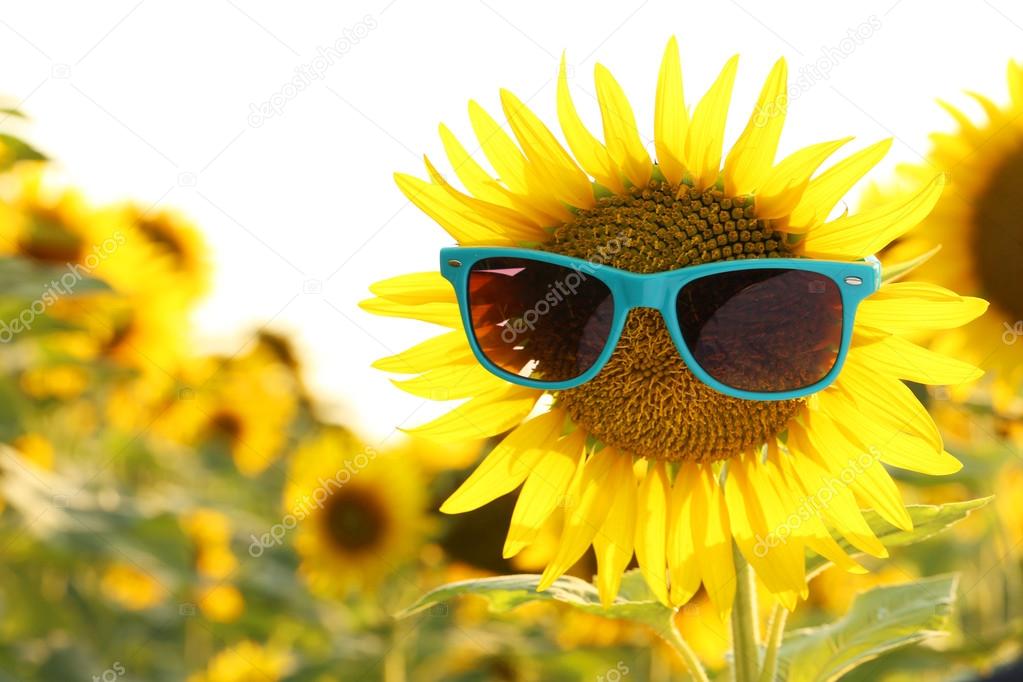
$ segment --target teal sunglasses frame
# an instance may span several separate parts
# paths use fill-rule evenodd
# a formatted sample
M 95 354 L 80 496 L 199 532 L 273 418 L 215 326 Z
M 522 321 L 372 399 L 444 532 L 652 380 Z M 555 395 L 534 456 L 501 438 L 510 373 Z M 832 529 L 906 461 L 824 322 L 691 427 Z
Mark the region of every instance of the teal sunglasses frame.
M 723 394 L 744 399 L 766 401 L 799 398 L 812 394 L 830 385 L 840 372 L 849 348 L 858 304 L 877 290 L 881 282 L 881 267 L 876 258 L 871 257 L 863 261 L 851 262 L 790 258 L 750 259 L 714 262 L 651 274 L 641 274 L 612 267 L 598 262 L 530 249 L 510 247 L 448 247 L 440 250 L 440 268 L 442 276 L 454 286 L 462 321 L 472 351 L 481 365 L 496 376 L 517 385 L 548 390 L 563 390 L 580 386 L 595 377 L 604 367 L 616 347 L 630 311 L 635 308 L 653 308 L 660 312 L 678 352 L 688 367 L 699 380 Z M 815 273 L 830 279 L 838 288 L 842 305 L 842 330 L 839 351 L 834 365 L 825 377 L 813 384 L 797 389 L 778 392 L 756 392 L 728 386 L 712 376 L 698 364 L 684 340 L 677 316 L 676 300 L 681 288 L 695 280 L 718 273 L 765 269 L 789 269 Z M 473 331 L 469 298 L 469 274 L 480 260 L 503 257 L 527 259 L 571 269 L 601 281 L 611 292 L 613 304 L 613 320 L 605 346 L 593 365 L 576 378 L 562 381 L 543 381 L 521 376 L 503 369 L 488 359 L 481 349 Z

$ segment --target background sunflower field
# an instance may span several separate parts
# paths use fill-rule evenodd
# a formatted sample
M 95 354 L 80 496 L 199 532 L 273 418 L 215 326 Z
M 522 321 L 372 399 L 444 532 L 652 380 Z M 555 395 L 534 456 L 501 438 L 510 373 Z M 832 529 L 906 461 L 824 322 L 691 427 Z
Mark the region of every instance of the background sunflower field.
M 631 89 L 654 91 L 652 64 L 672 33 L 702 89 L 729 54 L 740 50 L 759 78 L 780 54 L 788 55 L 801 118 L 787 149 L 831 132 L 835 118 L 864 138 L 893 137 L 893 152 L 858 201 L 867 206 L 898 190 L 898 179 L 934 169 L 952 180 L 934 219 L 891 247 L 892 258 L 930 257 L 927 266 L 970 295 L 998 294 L 990 313 L 942 348 L 994 373 L 976 386 L 929 389 L 911 384 L 964 468 L 941 479 L 894 471 L 904 498 L 921 514 L 916 535 L 895 541 L 889 559 L 866 560 L 863 576 L 828 568 L 816 575 L 788 625 L 814 657 L 824 651 L 827 628 L 843 622 L 864 665 L 816 676 L 793 669 L 788 679 L 983 680 L 1023 656 L 1023 326 L 1023 227 L 1011 218 L 1023 175 L 1010 173 L 1023 157 L 1023 73 L 1018 64 L 1023 11 L 1009 3 L 954 4 L 893 0 L 825 10 L 815 3 L 731 3 L 715 8 L 668 2 L 602 3 L 573 7 L 482 2 L 430 8 L 403 0 L 289 7 L 267 2 L 167 3 L 145 0 L 89 9 L 65 2 L 0 10 L 0 366 L 0 679 L 215 682 L 688 680 L 676 653 L 640 617 L 602 609 L 587 587 L 534 601 L 512 588 L 478 597 L 421 598 L 449 583 L 541 572 L 558 548 L 556 531 L 544 528 L 530 547 L 509 560 L 501 558 L 515 493 L 468 514 L 442 515 L 438 508 L 500 439 L 441 445 L 398 430 L 438 414 L 427 400 L 399 394 L 386 378 L 386 358 L 429 335 L 359 310 L 371 282 L 410 269 L 432 270 L 445 236 L 427 232 L 393 185 L 390 172 L 415 166 L 439 119 L 462 121 L 465 95 L 497 97 L 494 78 L 534 97 L 538 110 L 551 115 L 562 47 L 587 74 L 597 59 L 624 63 Z M 703 590 L 669 618 L 715 679 L 728 679 L 730 630 Z M 871 624 L 887 618 L 913 586 L 946 579 L 954 600 L 906 614 L 898 647 L 873 642 Z M 635 602 L 654 602 L 636 569 L 623 578 L 622 593 Z M 587 585 L 597 569 L 592 549 L 568 571 L 573 586 Z M 975 247 L 992 224 L 1005 257 L 992 279 L 990 249 Z M 948 49 L 952 34 L 971 48 L 969 60 Z M 999 200 L 992 221 L 968 207 Z M 932 232 L 955 246 L 935 254 Z

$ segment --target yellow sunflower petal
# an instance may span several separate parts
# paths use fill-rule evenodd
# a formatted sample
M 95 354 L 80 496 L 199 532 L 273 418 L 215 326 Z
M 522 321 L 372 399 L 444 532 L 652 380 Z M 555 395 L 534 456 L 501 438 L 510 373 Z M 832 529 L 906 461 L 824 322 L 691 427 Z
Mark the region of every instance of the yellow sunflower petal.
M 619 169 L 604 146 L 584 125 L 579 117 L 572 100 L 568 85 L 566 63 L 564 53 L 561 60 L 558 80 L 557 103 L 559 121 L 566 140 L 574 156 L 585 171 L 595 178 L 598 183 L 618 194 L 624 191 L 624 186 Z
M 434 220 L 461 245 L 514 245 L 509 237 L 500 235 L 480 223 L 479 219 L 473 216 L 471 212 L 454 200 L 443 187 L 422 180 L 406 174 L 396 173 L 394 179 L 399 188 L 408 199 Z
M 511 386 L 474 397 L 447 413 L 423 425 L 403 430 L 408 433 L 439 442 L 453 442 L 485 438 L 504 432 L 518 424 L 531 412 L 542 392 L 535 390 L 516 386 Z
M 959 471 L 962 465 L 957 459 L 945 452 L 939 438 L 937 442 L 920 434 L 920 428 L 911 426 L 912 421 L 921 421 L 920 413 L 901 415 L 897 410 L 898 402 L 905 397 L 879 389 L 879 396 L 883 398 L 882 402 L 891 405 L 890 414 L 880 414 L 876 406 L 870 406 L 866 409 L 838 391 L 821 396 L 821 408 L 837 421 L 848 439 L 889 465 L 930 475 L 947 475 Z
M 944 176 L 938 175 L 916 194 L 880 207 L 841 217 L 810 231 L 805 238 L 804 247 L 805 255 L 815 258 L 832 259 L 857 259 L 872 255 L 916 225 L 928 215 L 939 199 L 945 183 Z
M 595 201 L 590 181 L 549 130 L 521 101 L 510 92 L 502 89 L 500 95 L 506 116 L 520 145 L 554 195 L 569 205 L 579 208 L 590 208 Z
M 633 554 L 636 522 L 636 509 L 637 487 L 632 472 L 632 463 L 630 457 L 622 457 L 623 463 L 619 465 L 619 471 L 608 480 L 612 488 L 616 488 L 613 492 L 613 499 L 609 501 L 609 511 L 599 531 L 592 540 L 598 565 L 598 570 L 596 583 L 601 601 L 605 608 L 612 604 L 619 590 L 623 574 L 632 558 Z
M 727 508 L 723 492 L 715 479 L 715 475 L 711 467 L 703 466 L 693 492 L 691 521 L 699 523 L 694 531 L 695 552 L 704 587 L 712 603 L 720 615 L 729 612 L 733 603 L 735 591 L 735 579 L 732 536 L 729 525 Z
M 682 74 L 677 43 L 673 35 L 666 47 L 659 72 L 655 105 L 655 123 L 654 127 L 655 147 L 658 165 L 665 179 L 672 184 L 680 184 L 684 175 L 685 137 L 688 124 L 688 113 L 685 106 Z
M 898 489 L 887 472 L 873 454 L 860 451 L 840 430 L 830 417 L 812 410 L 807 412 L 809 423 L 805 432 L 830 474 L 849 487 L 858 499 L 862 499 L 877 511 L 880 516 L 896 527 L 905 530 L 912 530 L 913 524 Z
M 859 410 L 876 422 L 894 425 L 898 424 L 900 429 L 918 436 L 938 450 L 942 447 L 941 436 L 932 418 L 909 388 L 902 382 L 889 377 L 879 376 L 869 368 L 856 362 L 847 362 L 842 371 L 837 387 L 852 399 Z
M 700 571 L 697 563 L 694 536 L 696 525 L 693 521 L 693 511 L 692 498 L 699 474 L 695 464 L 685 463 L 679 468 L 671 493 L 669 504 L 667 561 L 669 565 L 670 583 L 670 600 L 673 605 L 678 606 L 687 603 L 699 589 L 701 580 Z
M 726 158 L 723 171 L 725 191 L 729 196 L 750 194 L 762 185 L 772 167 L 787 111 L 787 65 L 784 59 L 779 59 L 766 80 L 748 123 Z
M 483 169 L 471 156 L 457 138 L 444 124 L 440 124 L 439 132 L 448 160 L 457 176 L 467 190 L 477 197 L 495 204 L 511 207 L 511 203 L 498 186 L 498 181 Z
M 503 388 L 507 383 L 477 363 L 465 364 L 445 364 L 435 367 L 416 377 L 409 379 L 392 381 L 399 389 L 416 396 L 434 400 L 456 400 L 470 397 Z
M 638 492 L 635 537 L 635 550 L 639 566 L 648 586 L 661 602 L 667 604 L 668 598 L 666 582 L 668 522 L 669 508 L 670 482 L 666 465 L 662 460 L 649 465 Z
M 548 190 L 536 176 L 529 162 L 512 139 L 482 107 L 474 101 L 470 101 L 469 106 L 470 121 L 485 155 L 498 174 L 499 178 L 512 192 L 529 198 L 530 202 L 550 216 L 551 221 L 543 224 L 571 221 L 572 214 L 550 194 Z
M 809 505 L 820 513 L 828 523 L 855 547 L 866 553 L 879 557 L 885 557 L 889 554 L 883 544 L 879 541 L 866 521 L 849 486 L 823 464 L 826 460 L 809 440 L 803 428 L 795 424 L 790 429 L 790 447 L 805 455 L 793 469 L 801 484 Z
M 427 340 L 400 353 L 376 360 L 371 366 L 382 371 L 404 374 L 415 374 L 432 370 L 442 363 L 453 364 L 476 363 L 464 331 L 459 330 L 445 333 Z
M 800 522 L 806 524 L 807 532 L 803 534 L 807 546 L 848 572 L 862 573 L 866 570 L 850 557 L 834 539 L 811 499 L 807 497 L 800 477 L 796 470 L 805 463 L 801 461 L 797 462 L 795 457 L 780 454 L 776 445 L 770 448 L 773 452 L 773 460 L 779 468 L 779 482 L 788 488 L 791 507 L 799 516 Z M 806 586 L 801 586 L 798 591 L 803 594 Z
M 545 590 L 578 560 L 590 545 L 607 517 L 609 510 L 607 495 L 614 477 L 627 473 L 631 476 L 631 458 L 621 454 L 612 448 L 604 448 L 590 457 L 582 466 L 581 473 L 573 486 L 572 505 L 567 509 L 564 527 L 556 554 L 543 573 L 538 587 L 539 591 Z
M 773 570 L 768 554 L 775 539 L 764 514 L 758 494 L 749 479 L 749 471 L 752 466 L 749 455 L 730 459 L 729 468 L 725 481 L 725 491 L 728 508 L 730 527 L 736 544 L 742 554 L 762 579 Z
M 376 282 L 369 287 L 370 291 L 377 296 L 395 302 L 409 304 L 417 304 L 441 301 L 450 302 L 455 300 L 454 290 L 450 283 L 437 272 L 426 272 L 405 274 Z
M 694 187 L 698 190 L 702 190 L 715 183 L 720 172 L 725 125 L 738 63 L 737 54 L 727 62 L 716 80 L 694 110 L 687 132 L 686 147 L 686 165 L 692 176 Z
M 812 176 L 828 157 L 853 138 L 844 139 L 811 145 L 791 154 L 770 170 L 755 195 L 757 217 L 763 219 L 780 218 L 789 214 L 798 204 Z
M 539 531 L 555 509 L 568 503 L 567 493 L 584 451 L 585 441 L 585 430 L 577 429 L 572 433 L 558 440 L 548 452 L 544 454 L 529 474 L 520 493 L 513 512 L 503 552 L 505 558 L 513 556 L 535 540 Z
M 441 512 L 448 514 L 460 513 L 478 508 L 518 487 L 543 455 L 552 448 L 561 431 L 566 415 L 562 410 L 554 409 L 519 425 L 492 450 L 468 478 L 440 507 Z
M 382 298 L 372 298 L 360 302 L 359 307 L 375 315 L 415 319 L 451 328 L 460 328 L 462 324 L 457 303 L 451 302 L 435 302 L 419 304 L 412 304 L 400 303 Z
M 875 294 L 861 303 L 857 312 L 857 324 L 879 328 L 892 333 L 916 332 L 922 330 L 949 329 L 961 326 L 977 318 L 987 310 L 987 302 L 978 298 L 961 296 L 939 286 L 921 282 L 900 282 L 884 284 Z
M 543 241 L 547 236 L 536 222 L 516 209 L 482 200 L 463 193 L 451 186 L 440 174 L 427 157 L 423 157 L 425 164 L 433 182 L 444 189 L 449 196 L 471 213 L 478 222 L 494 233 L 522 241 Z
M 645 187 L 650 181 L 652 170 L 652 162 L 649 154 L 640 137 L 631 107 L 622 89 L 608 70 L 598 63 L 595 68 L 595 84 L 603 122 L 605 142 L 608 153 L 628 180 L 637 187 Z
M 791 214 L 788 222 L 790 228 L 800 228 L 807 229 L 825 221 L 838 203 L 858 181 L 886 155 L 892 145 L 892 138 L 881 141 L 855 153 L 836 163 L 810 181 L 798 204 Z
M 772 593 L 798 592 L 804 563 L 804 543 L 798 536 L 799 527 L 793 528 L 788 522 L 789 515 L 797 512 L 796 504 L 789 509 L 779 497 L 768 465 L 760 462 L 759 455 L 731 459 L 725 485 L 730 519 L 735 521 L 733 532 L 740 551 Z
M 527 160 L 511 138 L 489 114 L 476 101 L 469 101 L 469 112 L 471 124 L 486 157 L 497 173 L 498 179 L 514 192 L 528 196 L 530 189 L 527 179 Z
M 828 535 L 822 525 L 819 527 L 820 533 L 816 533 L 817 527 L 815 523 L 820 521 L 816 515 L 808 514 L 805 520 L 801 514 L 801 506 L 796 497 L 795 492 L 789 485 L 775 458 L 759 465 L 763 477 L 774 492 L 774 498 L 770 501 L 778 505 L 775 511 L 778 527 L 788 527 L 789 539 L 785 546 L 784 558 L 780 560 L 778 555 L 773 558 L 781 566 L 784 581 L 777 593 L 794 593 L 806 598 L 807 592 L 805 565 L 805 544 L 808 537 Z M 792 516 L 798 514 L 798 521 Z
M 873 343 L 851 348 L 848 356 L 850 360 L 869 366 L 873 369 L 901 379 L 929 385 L 957 385 L 979 379 L 985 372 L 973 365 L 951 357 L 930 350 L 898 336 L 888 336 Z
M 1007 77 L 1011 99 L 1015 106 L 1019 107 L 1023 107 L 1023 65 L 1014 61 L 1010 61 L 1007 70 Z

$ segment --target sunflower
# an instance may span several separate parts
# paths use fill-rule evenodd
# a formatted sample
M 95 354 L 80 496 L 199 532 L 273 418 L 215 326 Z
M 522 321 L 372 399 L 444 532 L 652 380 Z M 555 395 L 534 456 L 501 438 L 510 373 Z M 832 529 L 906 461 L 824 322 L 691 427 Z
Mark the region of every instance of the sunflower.
M 255 477 L 273 463 L 283 450 L 296 409 L 295 382 L 288 369 L 277 363 L 264 362 L 264 357 L 247 354 L 234 358 L 202 358 L 185 365 L 179 384 L 169 387 L 173 392 L 163 396 L 164 406 L 156 407 L 157 417 L 153 423 L 154 432 L 171 441 L 197 445 L 208 445 L 227 450 L 241 474 Z M 120 397 L 130 399 L 133 393 Z
M 151 574 L 128 562 L 118 561 L 105 568 L 101 581 L 101 589 L 105 596 L 125 609 L 135 611 L 149 609 L 161 603 L 166 599 L 168 592 L 164 585 Z
M 45 165 L 28 164 L 5 176 L 0 184 L 0 255 L 20 257 L 59 268 L 60 273 L 40 295 L 48 315 L 68 323 L 73 329 L 50 334 L 44 344 L 57 357 L 85 361 L 101 358 L 151 375 L 172 371 L 182 354 L 189 299 L 182 293 L 187 290 L 172 270 L 165 265 L 154 238 L 143 233 L 139 222 L 131 223 L 124 218 L 125 210 L 94 210 L 76 190 L 51 186 Z M 75 295 L 83 278 L 100 279 L 112 290 Z
M 729 611 L 736 591 L 733 542 L 769 591 L 790 610 L 807 591 L 804 553 L 811 549 L 850 571 L 864 570 L 838 546 L 837 535 L 871 556 L 887 555 L 860 510 L 870 506 L 892 525 L 908 530 L 913 524 L 885 464 L 936 476 L 956 472 L 962 465 L 946 452 L 932 420 L 901 379 L 943 385 L 974 378 L 980 370 L 918 346 L 906 337 L 919 330 L 957 327 L 983 313 L 986 303 L 925 282 L 887 282 L 860 306 L 848 359 L 836 382 L 807 398 L 761 402 L 724 396 L 697 380 L 673 350 L 666 328 L 653 310 L 633 310 L 612 358 L 593 381 L 558 393 L 513 385 L 489 373 L 473 359 L 450 284 L 433 271 L 390 278 L 371 287 L 376 297 L 361 304 L 371 313 L 429 321 L 450 330 L 377 364 L 412 377 L 395 383 L 413 395 L 463 400 L 455 409 L 411 431 L 442 442 L 506 435 L 440 509 L 448 514 L 469 511 L 521 487 L 503 552 L 511 557 L 531 544 L 552 512 L 564 510 L 559 545 L 539 584 L 544 590 L 592 545 L 598 562 L 596 581 L 603 602 L 611 603 L 634 554 L 652 591 L 665 603 L 683 605 L 703 586 L 715 609 Z M 557 112 L 571 155 L 520 99 L 503 90 L 500 99 L 514 139 L 474 101 L 468 113 L 483 152 L 499 179 L 478 164 L 445 126 L 439 128 L 444 149 L 468 195 L 447 182 L 427 159 L 428 181 L 398 173 L 398 188 L 462 245 L 518 246 L 583 257 L 619 235 L 619 246 L 607 250 L 607 265 L 652 273 L 717 260 L 778 255 L 853 262 L 871 255 L 918 223 L 939 199 L 944 178 L 932 178 L 910 197 L 868 211 L 829 219 L 840 199 L 888 151 L 890 140 L 871 145 L 818 172 L 823 163 L 849 139 L 812 145 L 773 163 L 787 107 L 787 68 L 781 59 L 770 72 L 748 124 L 726 155 L 722 143 L 738 57 L 730 59 L 707 93 L 691 111 L 685 106 L 677 45 L 672 38 L 664 54 L 656 90 L 652 160 L 622 89 L 605 66 L 595 66 L 595 83 L 604 132 L 603 143 L 584 127 L 569 92 L 564 58 L 557 83 Z
M 262 645 L 246 640 L 223 650 L 210 660 L 205 671 L 188 676 L 188 682 L 276 682 L 287 674 L 291 666 L 291 657 L 277 648 Z
M 133 204 L 108 208 L 99 219 L 107 221 L 112 228 L 122 230 L 128 241 L 142 243 L 150 252 L 148 259 L 157 264 L 158 268 L 167 274 L 164 278 L 153 278 L 145 282 L 154 287 L 166 287 L 167 280 L 171 280 L 170 290 L 163 293 L 179 296 L 186 302 L 192 302 L 208 291 L 210 270 L 206 245 L 196 227 L 175 210 L 145 210 Z
M 355 589 L 372 589 L 414 559 L 424 540 L 427 524 L 424 515 L 426 504 L 426 487 L 413 463 L 363 446 L 348 431 L 333 426 L 309 438 L 294 452 L 284 495 L 285 516 L 282 527 L 289 530 L 297 525 L 295 547 L 301 558 L 300 572 L 314 593 L 326 596 L 344 596 Z
M 1023 414 L 1020 389 L 1023 384 L 1023 250 L 1023 229 L 1011 200 L 1023 187 L 1023 65 L 1011 61 L 1007 67 L 1011 102 L 1002 108 L 983 94 L 968 93 L 984 110 L 985 120 L 977 123 L 950 103 L 939 102 L 958 124 L 955 133 L 931 133 L 932 146 L 924 163 L 900 165 L 898 172 L 902 182 L 914 182 L 935 172 L 944 172 L 951 180 L 949 189 L 926 219 L 894 245 L 887 256 L 893 260 L 908 259 L 925 254 L 940 244 L 941 249 L 918 269 L 921 276 L 942 285 L 955 286 L 989 300 L 992 307 L 975 323 L 937 339 L 933 349 L 986 367 L 991 377 L 995 410 Z M 884 202 L 899 190 L 890 188 L 874 189 L 867 202 Z M 952 397 L 962 399 L 970 396 L 970 384 L 950 392 Z

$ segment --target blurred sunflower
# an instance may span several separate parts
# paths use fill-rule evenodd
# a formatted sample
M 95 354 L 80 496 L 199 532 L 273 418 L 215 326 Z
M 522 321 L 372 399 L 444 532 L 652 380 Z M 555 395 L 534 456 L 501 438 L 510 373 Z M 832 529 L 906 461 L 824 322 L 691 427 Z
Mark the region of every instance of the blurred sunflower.
M 229 452 L 240 472 L 248 476 L 255 476 L 265 470 L 280 454 L 287 440 L 290 424 L 295 414 L 297 402 L 294 378 L 289 370 L 277 363 L 269 363 L 249 355 L 233 358 L 204 358 L 192 361 L 184 367 L 179 384 L 163 395 L 164 406 L 155 408 L 159 415 L 152 428 L 162 436 L 176 442 L 222 446 Z
M 234 572 L 238 565 L 237 559 L 231 550 L 231 524 L 227 516 L 217 511 L 206 508 L 199 508 L 184 516 L 181 521 L 184 530 L 192 542 L 195 552 L 195 563 L 197 572 L 201 575 L 217 580 L 226 579 Z
M 247 640 L 238 643 L 220 652 L 210 660 L 205 671 L 191 675 L 187 678 L 187 682 L 275 682 L 286 675 L 290 667 L 290 657 L 280 650 Z
M 891 248 L 888 258 L 901 261 L 922 255 L 940 244 L 942 250 L 918 268 L 921 277 L 989 299 L 991 306 L 986 315 L 969 326 L 939 337 L 933 349 L 987 367 L 993 382 L 993 398 L 996 409 L 1023 414 L 1020 390 L 1023 384 L 1023 230 L 1013 199 L 1023 188 L 1023 65 L 1011 61 L 1008 66 L 1009 104 L 1001 107 L 983 94 L 967 93 L 983 108 L 985 120 L 977 123 L 949 102 L 939 102 L 959 126 L 954 133 L 931 133 L 932 147 L 924 163 L 901 165 L 897 171 L 903 181 L 914 182 L 943 170 L 951 179 L 951 186 L 926 219 Z M 896 190 L 884 187 L 868 196 L 868 202 L 886 202 Z M 952 391 L 952 397 L 961 399 L 969 396 L 969 384 Z
M 173 371 L 182 353 L 187 316 L 185 287 L 163 263 L 160 253 L 166 246 L 123 217 L 129 209 L 96 211 L 74 190 L 50 186 L 46 165 L 25 163 L 4 177 L 0 187 L 0 255 L 14 255 L 66 269 L 49 292 L 55 299 L 46 309 L 49 315 L 69 323 L 76 329 L 49 335 L 44 346 L 56 356 L 75 361 L 89 361 L 100 358 L 153 375 Z M 112 291 L 69 297 L 83 277 L 99 279 L 111 286 Z M 190 250 L 200 252 L 200 243 L 192 237 Z M 183 235 L 185 228 L 174 228 Z
M 732 540 L 769 590 L 790 609 L 806 593 L 804 554 L 810 548 L 849 570 L 863 570 L 839 548 L 832 531 L 869 555 L 887 555 L 859 509 L 868 505 L 897 528 L 913 526 L 886 464 L 934 475 L 951 474 L 962 465 L 946 451 L 930 417 L 901 380 L 945 385 L 980 375 L 974 367 L 926 350 L 905 337 L 920 330 L 954 328 L 982 314 L 987 304 L 923 282 L 886 283 L 860 306 L 848 359 L 837 382 L 807 399 L 761 402 L 723 396 L 697 380 L 680 359 L 655 311 L 634 311 L 608 364 L 596 378 L 579 387 L 552 394 L 508 383 L 479 367 L 466 340 L 452 288 L 437 271 L 391 278 L 370 288 L 377 297 L 361 304 L 371 313 L 429 321 L 452 330 L 384 361 L 387 370 L 418 376 L 396 384 L 417 396 L 467 400 L 447 414 L 412 431 L 439 441 L 478 439 L 510 432 L 441 508 L 446 513 L 468 512 L 521 486 L 504 551 L 513 556 L 529 545 L 556 507 L 566 509 L 558 551 L 544 572 L 540 588 L 546 588 L 593 544 L 598 560 L 597 586 L 605 603 L 613 600 L 634 553 L 653 592 L 665 603 L 685 604 L 702 585 L 717 610 L 728 611 L 736 592 Z M 470 195 L 453 188 L 426 160 L 430 182 L 398 173 L 399 188 L 462 245 L 530 246 L 583 258 L 618 235 L 621 245 L 605 263 L 628 271 L 653 272 L 735 257 L 781 255 L 852 262 L 873 254 L 916 224 L 940 198 L 942 177 L 934 178 L 912 196 L 865 212 L 828 219 L 839 200 L 888 151 L 890 140 L 874 144 L 817 173 L 824 161 L 848 139 L 814 145 L 773 163 L 786 110 L 787 71 L 783 60 L 771 71 L 748 124 L 727 156 L 722 150 L 726 116 L 737 65 L 734 57 L 691 113 L 685 106 L 677 47 L 673 39 L 666 49 L 657 85 L 652 160 L 622 89 L 604 66 L 596 66 L 596 90 L 605 131 L 603 144 L 584 127 L 571 100 L 564 60 L 558 82 L 558 114 L 571 156 L 543 123 L 507 90 L 500 96 L 514 139 L 473 101 L 468 112 L 481 147 L 500 179 L 496 179 L 473 160 L 446 127 L 439 129 L 448 158 Z
M 206 244 L 195 226 L 180 214 L 171 210 L 145 210 L 134 204 L 127 204 L 106 209 L 97 220 L 108 226 L 108 232 L 123 231 L 128 242 L 145 244 L 150 252 L 148 260 L 165 273 L 167 277 L 158 277 L 140 284 L 167 289 L 168 279 L 174 283 L 165 294 L 174 295 L 190 302 L 205 294 L 209 286 L 210 268 Z
M 125 562 L 114 562 L 104 570 L 101 582 L 101 589 L 105 596 L 125 609 L 135 611 L 149 609 L 163 602 L 167 596 L 167 590 L 157 578 L 133 564 Z
M 339 428 L 328 428 L 304 442 L 294 453 L 284 494 L 285 522 L 298 522 L 294 546 L 301 558 L 301 573 L 313 592 L 326 596 L 343 596 L 355 589 L 372 589 L 416 557 L 424 540 L 428 525 L 424 515 L 426 504 L 426 488 L 414 463 L 364 447 L 348 432 Z
M 211 621 L 221 623 L 230 623 L 238 619 L 244 611 L 245 605 L 244 597 L 238 588 L 230 584 L 217 583 L 203 585 L 196 592 L 197 603 L 204 616 Z

